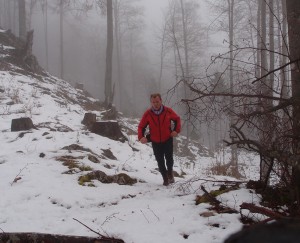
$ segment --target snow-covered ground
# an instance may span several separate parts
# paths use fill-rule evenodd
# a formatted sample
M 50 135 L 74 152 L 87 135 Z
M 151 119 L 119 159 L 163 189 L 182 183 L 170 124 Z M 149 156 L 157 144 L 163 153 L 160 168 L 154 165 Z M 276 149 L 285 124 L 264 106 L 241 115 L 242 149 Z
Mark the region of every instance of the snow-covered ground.
M 213 175 L 210 170 L 211 166 L 217 162 L 217 157 L 202 157 L 198 155 L 193 165 L 184 158 L 176 157 L 174 170 L 180 174 L 187 174 L 182 178 L 176 177 L 176 183 L 166 187 L 162 186 L 162 179 L 157 170 L 157 166 L 150 145 L 143 145 L 136 141 L 136 136 L 125 134 L 129 139 L 124 143 L 91 133 L 81 123 L 86 110 L 72 101 L 78 99 L 80 91 L 75 89 L 62 80 L 42 77 L 38 79 L 12 72 L 0 71 L 0 78 L 0 194 L 0 230 L 4 232 L 35 232 L 98 237 L 98 235 L 81 225 L 78 220 L 103 235 L 122 239 L 127 243 L 151 243 L 156 242 L 169 243 L 192 242 L 221 243 L 232 233 L 238 231 L 242 226 L 238 214 L 220 214 L 214 213 L 208 217 L 201 216 L 211 208 L 209 204 L 195 204 L 196 196 L 204 193 L 200 188 L 201 184 L 208 190 L 219 189 L 220 183 L 214 183 L 213 180 L 235 180 L 234 178 Z M 90 172 L 76 168 L 71 170 L 60 160 L 64 155 L 76 161 L 78 165 L 95 170 L 100 170 L 109 175 L 125 173 L 139 182 L 133 185 L 105 184 L 95 180 L 91 182 L 93 186 L 78 184 L 78 178 Z M 239 210 L 239 205 L 243 202 L 258 202 L 259 198 L 242 185 L 240 189 L 221 195 L 217 198 L 226 205 Z M 246 178 L 258 179 L 258 159 L 253 155 L 240 152 L 239 159 L 242 163 L 241 172 Z M 29 131 L 11 132 L 11 120 L 19 117 L 30 117 L 37 128 Z M 64 149 L 62 148 L 75 143 L 91 151 Z M 99 164 L 92 162 L 89 158 L 91 154 L 100 160 Z M 118 159 L 112 159 L 103 152 L 109 150 Z M 99 120 L 102 114 L 98 111 L 89 111 L 97 114 Z M 124 126 L 130 119 L 122 119 Z M 225 161 L 230 158 L 225 153 Z M 139 150 L 134 152 L 133 147 Z

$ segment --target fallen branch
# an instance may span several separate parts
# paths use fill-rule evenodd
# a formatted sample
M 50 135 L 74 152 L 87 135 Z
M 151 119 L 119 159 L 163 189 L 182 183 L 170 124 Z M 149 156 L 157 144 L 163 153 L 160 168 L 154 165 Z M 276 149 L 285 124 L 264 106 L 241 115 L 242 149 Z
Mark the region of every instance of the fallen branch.
M 80 236 L 64 235 L 50 234 L 31 232 L 10 232 L 8 233 L 0 233 L 0 242 L 50 242 L 54 242 L 75 243 L 109 243 L 116 242 L 116 241 L 97 239 L 99 238 L 94 238 L 86 236 Z
M 229 183 L 236 184 L 240 185 L 238 184 L 248 183 L 248 181 L 238 181 L 222 180 L 215 180 L 207 179 L 199 178 L 192 181 L 194 181 L 202 180 L 203 181 L 209 182 L 222 183 Z
M 108 241 L 111 243 L 126 243 L 122 240 L 113 238 L 107 237 L 92 229 L 88 226 L 78 220 L 74 218 L 72 219 L 74 220 L 81 224 L 87 228 L 91 231 L 100 236 L 101 238 L 99 239 L 103 240 Z
M 285 216 L 279 213 L 277 213 L 263 207 L 260 207 L 255 205 L 251 203 L 242 203 L 240 206 L 241 209 L 246 209 L 250 211 L 252 213 L 258 213 L 270 217 L 268 218 L 276 219 L 280 219 L 285 218 Z

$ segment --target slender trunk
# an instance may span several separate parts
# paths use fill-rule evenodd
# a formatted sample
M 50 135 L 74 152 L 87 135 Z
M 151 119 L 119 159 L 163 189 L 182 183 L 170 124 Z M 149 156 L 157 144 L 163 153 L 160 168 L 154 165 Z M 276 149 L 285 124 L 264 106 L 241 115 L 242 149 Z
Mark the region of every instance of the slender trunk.
M 122 92 L 123 88 L 122 87 L 122 74 L 121 59 L 120 44 L 121 46 L 120 33 L 119 13 L 119 8 L 120 2 L 119 0 L 115 0 L 114 3 L 114 26 L 115 26 L 114 30 L 115 36 L 115 40 L 117 64 L 117 76 L 118 92 L 119 104 L 119 108 L 121 111 L 123 107 Z
M 113 44 L 113 11 L 112 0 L 107 0 L 107 40 L 106 57 L 106 61 L 105 82 L 105 104 L 107 107 L 111 107 L 113 100 L 112 79 L 112 64 Z
M 271 71 L 274 70 L 275 64 L 275 57 L 274 53 L 275 49 L 274 38 L 275 38 L 274 33 L 274 5 L 273 0 L 269 0 L 269 11 L 270 9 L 269 16 L 269 33 L 270 51 L 270 66 L 269 70 Z M 270 93 L 272 96 L 272 92 L 274 84 L 274 73 L 271 73 L 269 76 L 269 80 L 268 84 L 270 87 L 270 92 L 267 93 Z
M 230 86 L 230 91 L 233 95 L 234 91 L 234 87 L 233 66 L 234 60 L 233 51 L 234 23 L 234 0 L 228 0 L 228 9 L 229 15 L 228 13 L 229 19 L 229 39 L 230 59 L 230 65 L 229 69 L 230 73 L 229 72 Z M 235 166 L 237 166 L 238 162 L 237 151 L 237 146 L 232 144 L 231 149 L 231 164 Z M 234 109 L 230 115 L 230 136 L 232 140 L 236 139 L 232 130 L 232 126 L 234 125 Z M 232 110 L 234 106 L 233 103 L 233 99 L 231 96 L 230 101 Z
M 8 20 L 7 24 L 7 28 L 10 29 L 12 28 L 11 19 L 11 1 L 9 1 L 11 0 L 7 1 L 7 22 Z
M 165 48 L 166 29 L 166 23 L 163 28 L 163 33 L 161 41 L 160 54 L 160 70 L 158 82 L 159 86 L 159 92 L 161 92 L 162 86 L 162 77 L 164 64 Z
M 63 0 L 60 0 L 60 76 L 63 80 L 64 78 L 64 51 L 63 34 L 64 33 L 63 26 L 63 9 L 64 5 Z
M 135 114 L 136 108 L 136 78 L 134 66 L 134 59 L 133 48 L 133 36 L 131 32 L 130 37 L 130 71 L 131 75 L 132 89 L 132 96 L 131 100 L 132 102 L 132 107 L 131 112 L 130 112 L 132 116 L 137 115 Z
M 261 10 L 262 0 L 258 0 L 257 20 L 257 60 L 255 72 L 256 72 L 256 76 L 257 78 L 261 76 L 261 42 Z
M 267 17 L 267 4 L 265 0 L 263 0 L 261 8 L 261 44 L 261 75 L 263 76 L 267 74 L 268 70 L 268 66 L 267 57 L 268 53 L 266 44 L 267 38 L 266 15 Z M 272 140 L 272 132 L 270 129 L 272 122 L 271 117 L 265 116 L 260 119 L 260 123 L 261 121 L 260 128 L 261 128 L 260 141 L 263 147 L 267 148 L 271 146 Z M 267 157 L 263 154 L 261 154 L 260 167 L 260 179 L 266 186 L 269 179 L 269 175 L 271 171 L 271 167 L 273 166 L 273 161 L 271 158 Z M 261 79 L 261 89 L 262 95 L 271 96 L 273 91 L 271 86 L 270 77 Z M 263 100 L 261 102 L 261 107 L 262 111 L 269 108 L 273 103 L 269 101 Z
M 0 26 L 4 27 L 3 26 L 3 22 L 2 20 L 3 12 L 3 4 L 1 0 L 0 3 Z
M 287 23 L 287 19 L 286 4 L 286 0 L 281 0 L 282 10 L 282 33 L 278 36 L 282 38 L 282 48 L 281 53 L 282 53 L 280 61 L 281 66 L 285 65 L 287 63 L 288 49 L 288 42 Z M 287 68 L 283 68 L 280 72 L 281 76 L 281 97 L 283 98 L 287 98 L 289 97 L 289 93 L 288 74 L 288 70 Z
M 48 47 L 49 49 L 48 44 L 48 0 L 46 0 L 45 3 L 45 44 L 46 60 L 46 70 L 49 71 L 49 62 Z
M 26 26 L 26 15 L 25 0 L 19 0 L 19 37 L 23 40 L 25 41 L 26 39 L 26 31 L 27 33 Z
M 183 36 L 184 47 L 185 59 L 185 76 L 183 77 L 186 83 L 187 81 L 188 83 L 189 75 L 189 62 L 188 49 L 187 36 L 187 32 L 186 27 L 187 29 L 185 18 L 186 18 L 185 13 L 184 5 L 183 4 L 183 0 L 180 0 L 182 17 Z M 186 126 L 187 131 L 186 132 L 187 142 L 186 146 L 188 146 L 189 141 L 190 125 L 189 119 L 187 119 Z M 187 87 L 188 86 L 184 85 L 184 93 L 186 99 L 187 97 Z
M 17 37 L 17 28 L 18 30 L 17 21 L 17 11 L 18 3 L 17 1 L 19 0 L 14 0 L 13 16 L 13 32 Z

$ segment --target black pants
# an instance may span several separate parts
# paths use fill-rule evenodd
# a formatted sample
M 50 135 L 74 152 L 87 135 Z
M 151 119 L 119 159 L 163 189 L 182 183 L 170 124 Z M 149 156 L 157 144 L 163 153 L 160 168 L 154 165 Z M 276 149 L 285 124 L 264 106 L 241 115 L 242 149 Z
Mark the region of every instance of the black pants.
M 152 146 L 155 157 L 157 161 L 159 170 L 160 172 L 163 176 L 166 175 L 167 171 L 172 171 L 173 169 L 174 160 L 173 159 L 173 138 L 170 138 L 170 139 L 163 143 L 158 143 L 152 142 Z M 165 164 L 166 161 L 166 166 Z M 167 165 L 167 169 L 166 167 Z

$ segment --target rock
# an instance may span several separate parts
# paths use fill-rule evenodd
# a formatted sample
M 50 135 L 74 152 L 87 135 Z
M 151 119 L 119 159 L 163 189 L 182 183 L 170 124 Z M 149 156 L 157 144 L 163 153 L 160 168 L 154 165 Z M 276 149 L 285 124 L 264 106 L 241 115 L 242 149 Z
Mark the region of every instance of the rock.
M 13 119 L 11 125 L 11 129 L 12 133 L 14 131 L 31 130 L 29 129 L 35 128 L 31 119 L 27 117 L 23 117 L 25 118 L 21 118 Z
M 79 177 L 78 182 L 79 180 L 79 184 L 84 185 L 86 185 L 84 184 L 90 182 L 93 180 L 97 180 L 101 182 L 102 183 L 108 184 L 111 183 L 116 183 L 120 185 L 132 185 L 136 183 L 137 183 L 137 179 L 131 177 L 124 173 L 120 173 L 112 176 L 107 175 L 105 172 L 98 170 L 97 171 L 93 171 L 85 175 Z

